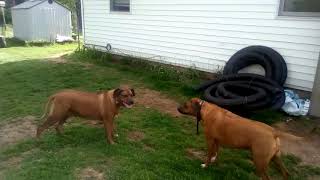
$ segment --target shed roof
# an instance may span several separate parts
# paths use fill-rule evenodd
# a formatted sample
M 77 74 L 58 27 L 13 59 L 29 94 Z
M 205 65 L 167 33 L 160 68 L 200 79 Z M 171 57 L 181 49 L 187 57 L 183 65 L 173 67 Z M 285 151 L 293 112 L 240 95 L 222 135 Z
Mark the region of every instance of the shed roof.
M 13 7 L 12 9 L 28 9 L 33 7 L 45 1 L 46 0 L 31 0 L 24 2 Z
M 14 9 L 29 9 L 42 3 L 48 1 L 46 0 L 28 0 L 30 1 L 26 1 L 11 8 Z M 55 2 L 60 5 L 69 10 L 69 8 L 58 2 L 54 1 Z

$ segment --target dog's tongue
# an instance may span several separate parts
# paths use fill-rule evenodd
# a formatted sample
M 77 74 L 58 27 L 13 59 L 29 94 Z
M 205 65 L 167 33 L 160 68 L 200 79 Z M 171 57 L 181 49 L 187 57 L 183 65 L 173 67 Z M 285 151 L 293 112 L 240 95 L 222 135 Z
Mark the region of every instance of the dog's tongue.
M 132 105 L 129 105 L 124 102 L 125 103 L 123 103 L 126 108 L 132 108 Z

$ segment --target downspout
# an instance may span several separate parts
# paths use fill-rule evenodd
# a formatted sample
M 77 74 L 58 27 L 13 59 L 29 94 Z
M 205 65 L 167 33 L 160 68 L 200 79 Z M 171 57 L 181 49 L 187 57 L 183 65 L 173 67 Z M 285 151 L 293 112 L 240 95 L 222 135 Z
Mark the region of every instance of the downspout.
M 311 105 L 310 114 L 311 116 L 320 117 L 320 53 L 319 55 L 317 67 L 314 83 L 312 92 L 311 101 Z
M 83 0 L 80 0 L 81 6 L 81 13 L 82 27 L 82 31 L 83 41 L 83 45 L 85 45 L 86 38 L 85 37 L 85 17 L 84 10 L 85 12 L 84 8 L 84 4 Z

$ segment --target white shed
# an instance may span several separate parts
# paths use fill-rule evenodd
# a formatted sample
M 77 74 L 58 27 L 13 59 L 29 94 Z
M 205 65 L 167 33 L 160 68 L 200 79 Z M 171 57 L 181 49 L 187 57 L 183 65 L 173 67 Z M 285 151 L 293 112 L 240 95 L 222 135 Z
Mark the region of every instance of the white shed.
M 54 1 L 42 0 L 30 0 L 15 6 L 12 9 L 12 17 L 14 37 L 22 40 L 29 41 L 54 41 L 57 35 L 59 35 L 71 37 L 72 33 L 71 15 L 71 11 L 66 7 L 59 3 Z
M 297 0 L 197 0 L 82 0 L 84 42 L 86 46 L 94 46 L 104 51 L 107 44 L 111 44 L 113 53 L 126 54 L 132 55 L 181 66 L 191 66 L 204 71 L 213 72 L 222 67 L 235 52 L 247 46 L 254 45 L 261 45 L 273 48 L 283 56 L 288 66 L 288 77 L 285 86 L 304 90 L 311 91 L 314 83 L 320 48 L 320 0 L 313 0 L 307 1 Z

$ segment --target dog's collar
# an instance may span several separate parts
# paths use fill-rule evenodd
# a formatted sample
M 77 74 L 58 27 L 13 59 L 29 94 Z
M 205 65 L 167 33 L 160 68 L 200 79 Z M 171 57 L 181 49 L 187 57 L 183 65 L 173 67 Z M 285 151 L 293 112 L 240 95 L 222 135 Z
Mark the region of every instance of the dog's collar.
M 199 104 L 200 106 L 200 110 L 205 101 L 203 100 L 201 100 Z
M 201 111 L 202 105 L 203 105 L 205 101 L 201 100 L 199 103 L 199 107 L 200 105 L 199 110 L 197 113 L 197 135 L 199 135 L 199 122 L 200 122 L 202 118 L 201 115 Z

